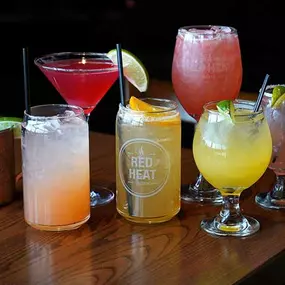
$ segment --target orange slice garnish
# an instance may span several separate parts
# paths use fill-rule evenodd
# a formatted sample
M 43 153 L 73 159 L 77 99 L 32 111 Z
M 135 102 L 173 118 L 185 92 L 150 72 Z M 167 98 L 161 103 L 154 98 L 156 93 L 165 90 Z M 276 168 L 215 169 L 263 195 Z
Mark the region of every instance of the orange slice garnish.
M 176 115 L 170 114 L 173 111 L 169 111 L 169 115 L 167 111 L 167 110 L 164 109 L 156 106 L 154 106 L 139 99 L 133 96 L 132 95 L 129 101 L 129 105 L 130 109 L 137 111 L 142 111 L 147 113 L 144 115 L 150 118 L 150 120 L 146 120 L 147 123 L 163 125 L 168 125 L 179 124 L 181 123 L 180 118 L 178 111 Z
M 152 112 L 156 112 L 163 111 L 163 109 L 152 105 L 141 100 L 133 96 L 132 95 L 129 101 L 129 105 L 132 110 L 139 111 Z

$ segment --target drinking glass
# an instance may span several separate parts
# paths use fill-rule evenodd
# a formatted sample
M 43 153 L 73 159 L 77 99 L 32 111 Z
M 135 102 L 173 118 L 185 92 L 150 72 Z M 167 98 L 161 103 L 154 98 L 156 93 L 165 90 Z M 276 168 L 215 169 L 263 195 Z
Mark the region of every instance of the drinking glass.
M 90 215 L 89 138 L 88 125 L 85 119 L 83 109 L 77 106 L 65 105 L 43 105 L 32 107 L 29 113 L 25 112 L 22 127 L 22 144 L 24 211 L 25 221 L 33 227 L 41 230 L 56 231 L 71 230 L 79 227 L 89 219 Z
M 106 54 L 102 53 L 80 52 L 60 52 L 46 55 L 35 59 L 35 63 L 65 100 L 68 104 L 80 106 L 83 109 L 86 116 L 86 120 L 88 121 L 90 114 L 118 78 L 118 66 L 114 64 Z M 91 198 L 91 206 L 96 206 L 105 204 L 114 199 L 114 193 L 107 188 L 96 185 L 91 190 L 90 194 Z
M 271 107 L 272 93 L 273 90 L 276 85 L 268 85 L 263 97 L 262 104 L 264 111 L 265 116 L 268 122 L 271 133 L 272 138 L 273 150 L 271 162 L 269 168 L 273 170 L 276 175 L 276 180 L 272 188 L 269 192 L 263 193 L 259 193 L 255 198 L 256 203 L 264 208 L 271 209 L 285 209 L 285 193 L 284 189 L 285 185 L 285 105 L 283 101 L 280 106 L 275 107 Z
M 177 104 L 170 100 L 150 98 L 146 98 L 142 100 L 158 109 L 151 111 L 139 111 L 133 110 L 120 104 L 116 120 L 116 183 L 117 187 L 116 204 L 118 213 L 128 220 L 139 223 L 159 223 L 167 221 L 174 217 L 179 212 L 181 202 L 180 198 L 181 176 L 181 122 L 180 115 L 177 109 Z
M 198 121 L 203 110 L 203 105 L 210 101 L 228 99 L 236 99 L 239 93 L 242 79 L 242 66 L 239 42 L 237 31 L 231 27 L 206 25 L 208 26 L 187 26 L 178 29 L 172 67 L 172 80 L 175 93 L 187 113 Z M 217 204 L 222 203 L 222 197 L 218 191 L 204 179 L 201 173 L 200 173 L 195 183 L 186 188 L 182 188 L 182 194 L 181 198 L 186 201 L 193 201 Z
M 208 181 L 222 193 L 224 203 L 218 216 L 212 219 L 206 219 L 201 222 L 201 227 L 207 232 L 214 235 L 225 236 L 247 236 L 257 232 L 260 226 L 258 221 L 251 217 L 243 216 L 239 205 L 239 199 L 242 192 L 253 185 L 263 174 L 267 168 L 270 161 L 272 149 L 272 142 L 269 128 L 266 120 L 264 117 L 262 108 L 258 111 L 254 113 L 254 102 L 243 100 L 234 100 L 235 114 L 234 120 L 218 112 L 216 106 L 217 102 L 213 102 L 207 103 L 204 107 L 204 111 L 197 125 L 194 137 L 193 146 L 193 152 L 195 161 L 199 170 Z

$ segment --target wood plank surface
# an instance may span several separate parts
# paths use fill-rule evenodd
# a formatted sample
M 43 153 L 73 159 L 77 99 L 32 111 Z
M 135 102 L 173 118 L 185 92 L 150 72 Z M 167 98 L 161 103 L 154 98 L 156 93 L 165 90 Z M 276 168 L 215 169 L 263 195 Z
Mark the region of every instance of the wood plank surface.
M 220 208 L 216 206 L 206 206 L 182 203 L 181 212 L 172 220 L 164 224 L 150 226 L 133 224 L 125 220 L 117 214 L 114 201 L 106 206 L 93 208 L 90 220 L 78 230 L 60 233 L 54 232 L 42 232 L 34 229 L 25 224 L 23 217 L 23 204 L 21 198 L 7 206 L 0 209 L 0 284 L 5 284 L 77 285 L 102 284 L 131 285 L 164 285 L 213 284 L 222 285 L 233 284 L 256 270 L 266 262 L 285 249 L 285 232 L 284 228 L 285 216 L 284 212 L 278 211 L 266 211 L 254 204 L 254 196 L 257 191 L 267 191 L 274 180 L 274 176 L 271 171 L 267 171 L 260 181 L 242 194 L 242 208 L 245 213 L 258 219 L 261 224 L 261 229 L 256 235 L 246 238 L 219 238 L 211 236 L 202 231 L 199 226 L 201 220 L 206 217 L 211 217 L 217 214 Z M 98 183 L 109 186 L 115 190 L 115 143 L 114 136 L 95 133 L 90 133 L 91 159 L 91 175 L 92 183 Z M 190 149 L 182 149 L 182 184 L 193 182 L 198 172 Z M 270 282 L 264 278 L 265 285 Z

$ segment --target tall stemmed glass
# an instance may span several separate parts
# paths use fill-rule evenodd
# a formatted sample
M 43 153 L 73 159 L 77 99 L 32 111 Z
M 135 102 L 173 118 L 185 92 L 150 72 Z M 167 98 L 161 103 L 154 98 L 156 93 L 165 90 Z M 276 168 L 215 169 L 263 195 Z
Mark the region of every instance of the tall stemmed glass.
M 264 118 L 262 107 L 258 112 L 253 112 L 255 103 L 250 101 L 237 100 L 233 102 L 235 110 L 234 119 L 222 114 L 217 111 L 217 102 L 211 102 L 205 105 L 204 112 L 201 117 L 196 128 L 193 144 L 193 152 L 195 161 L 199 170 L 208 181 L 221 192 L 224 202 L 220 214 L 216 217 L 212 219 L 206 219 L 202 221 L 201 226 L 208 233 L 221 236 L 246 236 L 255 233 L 260 227 L 259 223 L 255 218 L 243 216 L 239 205 L 239 198 L 242 192 L 253 185 L 263 174 L 266 170 L 270 161 L 272 149 L 272 142 L 269 128 L 267 122 Z
M 189 115 L 194 117 L 198 121 L 203 110 L 203 105 L 208 102 L 215 100 L 232 99 L 236 99 L 240 90 L 242 78 L 242 66 L 239 42 L 237 31 L 231 27 L 219 26 L 189 26 L 180 28 L 179 27 L 175 48 L 172 69 L 172 80 L 175 93 L 182 105 Z M 182 189 L 181 198 L 186 201 L 206 202 L 216 204 L 220 204 L 223 200 L 221 194 L 199 174 L 196 182 L 185 189 Z
M 284 98 L 279 97 L 280 99 L 275 102 L 272 107 L 272 92 L 275 87 L 280 90 L 280 96 L 285 90 L 285 85 L 268 85 L 263 97 L 262 104 L 266 118 L 268 122 L 271 133 L 272 139 L 273 149 L 271 162 L 269 168 L 273 170 L 276 175 L 276 180 L 272 188 L 269 192 L 263 193 L 259 193 L 255 198 L 256 203 L 262 207 L 268 209 L 285 209 L 285 103 Z
M 43 56 L 34 60 L 35 63 L 65 100 L 68 104 L 80 106 L 84 111 L 87 122 L 92 111 L 114 83 L 118 77 L 118 67 L 110 59 L 106 54 L 102 53 L 80 52 L 63 52 L 59 53 L 55 53 Z M 114 197 L 113 191 L 100 186 L 97 186 L 91 190 L 91 206 L 101 205 L 110 202 Z

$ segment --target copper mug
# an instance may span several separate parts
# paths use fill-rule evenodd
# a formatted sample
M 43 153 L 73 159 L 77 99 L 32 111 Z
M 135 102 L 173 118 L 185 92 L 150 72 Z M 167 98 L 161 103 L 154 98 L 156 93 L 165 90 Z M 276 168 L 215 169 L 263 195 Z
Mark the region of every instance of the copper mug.
M 14 142 L 14 135 L 13 128 L 8 128 L 0 131 L 0 206 L 8 204 L 12 202 L 14 198 L 15 194 L 15 188 L 16 184 L 22 175 L 21 173 L 15 176 L 15 165 Z

